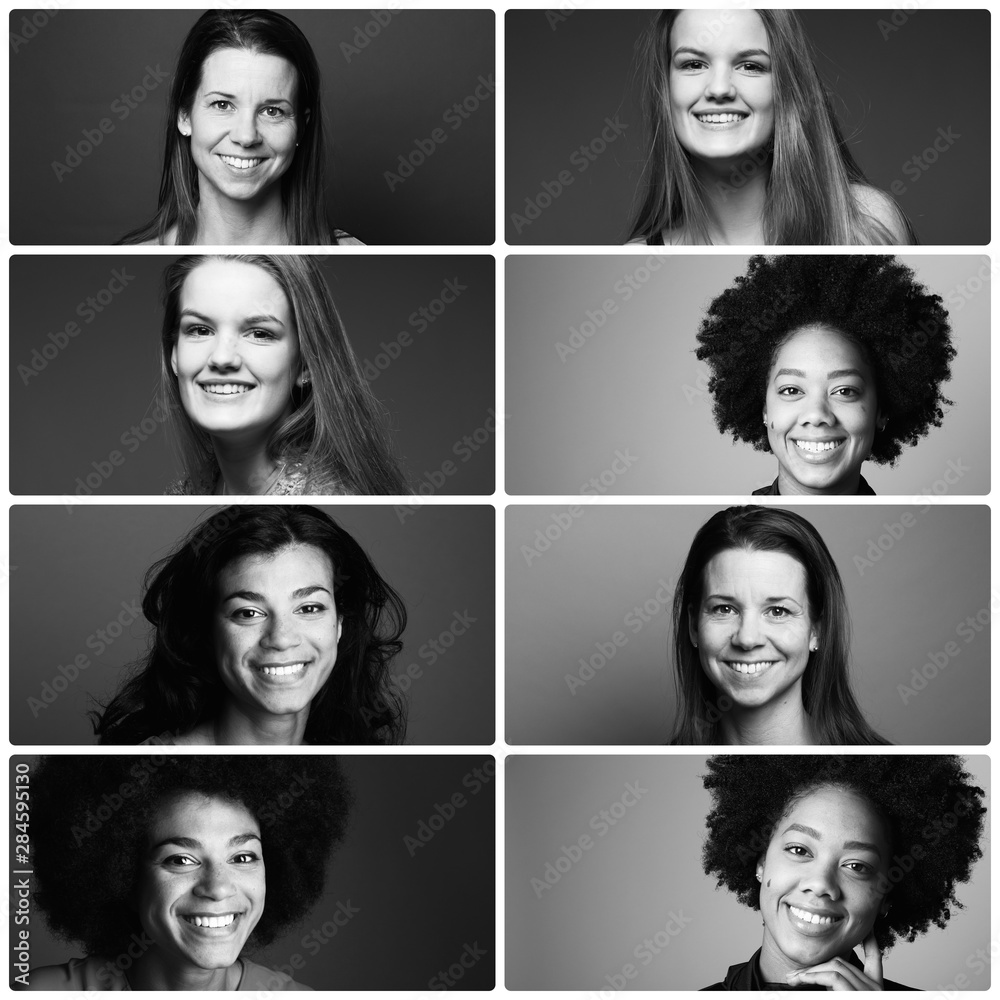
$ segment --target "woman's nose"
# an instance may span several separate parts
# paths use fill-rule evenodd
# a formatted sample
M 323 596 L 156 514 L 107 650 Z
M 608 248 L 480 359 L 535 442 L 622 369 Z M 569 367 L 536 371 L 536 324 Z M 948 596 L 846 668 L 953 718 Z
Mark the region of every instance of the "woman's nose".
M 800 888 L 817 896 L 822 896 L 832 899 L 838 899 L 841 894 L 836 875 L 836 870 L 832 865 L 816 864 L 809 866 L 809 870 L 800 883 Z
M 269 648 L 280 649 L 286 649 L 293 648 L 299 644 L 301 640 L 297 624 L 292 616 L 286 616 L 276 615 L 271 618 L 270 627 L 266 630 L 261 642 Z
M 711 70 L 706 87 L 706 97 L 715 100 L 732 100 L 735 96 L 735 87 L 732 80 L 731 70 L 728 66 L 718 65 Z
M 256 114 L 251 107 L 238 111 L 230 131 L 230 137 L 237 144 L 245 147 L 257 144 L 260 140 Z
M 196 895 L 207 898 L 216 899 L 225 899 L 234 893 L 233 884 L 225 865 L 215 865 L 206 863 L 202 869 L 201 876 L 193 890 Z
M 752 648 L 762 644 L 759 625 L 755 616 L 751 614 L 743 614 L 740 618 L 733 639 L 734 644 L 742 648 Z
M 800 415 L 800 422 L 804 424 L 817 425 L 829 425 L 836 422 L 836 418 L 825 393 L 817 393 L 809 398 Z
M 215 335 L 209 360 L 209 364 L 214 368 L 227 370 L 239 368 L 242 362 L 239 351 L 238 338 L 230 333 L 220 332 Z

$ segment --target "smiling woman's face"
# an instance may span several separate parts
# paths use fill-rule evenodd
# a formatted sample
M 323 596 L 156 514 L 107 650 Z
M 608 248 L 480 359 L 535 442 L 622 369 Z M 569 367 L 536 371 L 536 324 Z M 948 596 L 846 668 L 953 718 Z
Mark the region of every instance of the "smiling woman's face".
M 234 48 L 226 48 L 213 51 L 203 62 L 200 82 L 189 110 L 179 113 L 177 124 L 181 134 L 189 137 L 192 158 L 199 173 L 199 194 L 204 199 L 250 202 L 260 198 L 291 166 L 300 129 L 296 108 L 298 75 L 293 65 L 281 56 Z
M 683 10 L 678 15 L 671 29 L 670 47 L 669 96 L 671 117 L 680 145 L 693 156 L 704 161 L 726 161 L 745 156 L 765 146 L 774 132 L 774 105 L 770 48 L 765 26 L 759 14 L 752 10 Z
M 874 371 L 859 347 L 834 328 L 823 326 L 810 326 L 794 331 L 778 348 L 768 376 L 763 417 L 767 430 L 768 442 L 779 463 L 779 493 L 784 494 L 857 494 L 862 463 L 870 456 L 879 415 Z
M 162 801 L 148 832 L 145 852 L 141 861 L 137 900 L 139 918 L 146 933 L 155 943 L 164 961 L 177 969 L 192 968 L 204 970 L 228 969 L 235 963 L 264 910 L 265 874 L 259 823 L 241 803 L 193 792 L 181 792 Z
M 770 981 L 782 981 L 784 973 L 813 966 L 848 953 L 870 934 L 884 901 L 891 844 L 884 822 L 870 802 L 851 790 L 825 785 L 799 798 L 779 821 L 757 872 L 761 879 L 760 908 L 765 926 L 760 969 Z
M 183 408 L 194 424 L 211 435 L 249 444 L 265 440 L 272 428 L 293 409 L 292 388 L 300 369 L 299 341 L 291 305 L 277 280 L 264 269 L 244 261 L 207 259 L 188 274 L 180 291 L 179 328 L 171 358 Z

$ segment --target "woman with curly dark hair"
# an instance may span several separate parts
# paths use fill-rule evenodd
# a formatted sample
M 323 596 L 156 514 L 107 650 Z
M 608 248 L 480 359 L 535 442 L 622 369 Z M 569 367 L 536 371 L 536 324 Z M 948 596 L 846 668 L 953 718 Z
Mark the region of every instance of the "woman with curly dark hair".
M 968 882 L 974 862 L 980 858 L 985 798 L 957 756 L 760 756 L 729 755 L 710 758 L 704 783 L 713 798 L 704 853 L 704 870 L 763 917 L 763 944 L 749 961 L 731 967 L 724 980 L 706 988 L 712 990 L 754 990 L 816 988 L 843 990 L 912 989 L 883 978 L 882 955 L 900 936 L 911 942 L 933 924 L 943 928 L 957 906 L 956 884 Z M 860 945 L 864 959 L 854 954 Z
M 772 485 L 755 494 L 873 495 L 860 470 L 865 460 L 893 464 L 905 445 L 914 445 L 943 419 L 943 406 L 952 404 L 941 392 L 955 354 L 947 315 L 940 296 L 927 292 L 908 267 L 889 255 L 817 256 L 751 257 L 747 273 L 712 301 L 698 335 L 697 357 L 710 366 L 709 390 L 714 398 L 714 417 L 719 430 L 777 457 L 779 474 Z
M 258 505 L 226 507 L 195 527 L 174 553 L 153 566 L 147 574 L 142 610 L 154 629 L 150 651 L 136 674 L 129 678 L 102 713 L 95 713 L 95 732 L 103 744 L 235 745 L 365 744 L 401 741 L 405 731 L 405 709 L 390 682 L 389 663 L 399 651 L 407 613 L 399 596 L 380 575 L 360 545 L 327 514 L 311 506 Z
M 328 855 L 343 836 L 349 811 L 349 792 L 335 757 L 182 756 L 178 757 L 66 756 L 45 759 L 33 777 L 33 821 L 35 900 L 57 936 L 81 944 L 87 957 L 30 971 L 26 987 L 33 990 L 301 990 L 310 988 L 245 958 L 246 950 L 263 947 L 305 916 L 322 895 Z
M 761 506 L 731 507 L 712 516 L 695 536 L 676 587 L 673 602 L 674 656 L 679 697 L 672 744 L 702 745 L 846 745 L 887 743 L 867 723 L 849 684 L 850 619 L 840 574 L 825 544 L 813 525 L 793 511 Z

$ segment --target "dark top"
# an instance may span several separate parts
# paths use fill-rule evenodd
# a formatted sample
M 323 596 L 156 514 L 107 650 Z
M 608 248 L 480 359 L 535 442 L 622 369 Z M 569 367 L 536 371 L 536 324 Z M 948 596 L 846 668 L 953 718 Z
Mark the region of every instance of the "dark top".
M 646 245 L 655 246 L 664 245 L 662 230 L 649 236 L 646 241 Z
M 781 495 L 778 488 L 778 481 L 777 477 L 769 487 L 763 487 L 755 491 L 750 495 Z M 864 478 L 862 475 L 859 479 L 859 486 L 855 495 L 873 496 L 877 495 Z
M 701 991 L 724 990 L 756 991 L 819 990 L 826 990 L 825 986 L 809 984 L 790 986 L 785 983 L 770 983 L 763 980 L 760 970 L 760 948 L 748 962 L 730 967 L 724 981 L 706 987 Z M 883 979 L 883 990 L 901 990 L 908 991 L 916 989 Z M 852 951 L 846 959 L 863 971 L 863 964 Z

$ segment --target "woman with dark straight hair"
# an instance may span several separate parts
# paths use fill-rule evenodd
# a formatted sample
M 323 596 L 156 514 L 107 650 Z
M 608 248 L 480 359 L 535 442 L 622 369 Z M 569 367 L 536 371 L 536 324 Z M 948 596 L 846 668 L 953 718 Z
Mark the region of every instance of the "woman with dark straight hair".
M 299 28 L 284 15 L 272 11 L 219 9 L 203 13 L 185 39 L 171 87 L 165 131 L 164 157 L 156 214 L 149 222 L 124 236 L 120 244 L 201 245 L 301 245 L 358 244 L 348 234 L 330 227 L 325 206 L 325 155 L 319 66 L 311 46 Z
M 643 100 L 648 133 L 648 152 L 629 241 L 650 244 L 737 245 L 741 244 L 850 245 L 909 244 L 917 241 L 909 223 L 890 196 L 870 185 L 850 152 L 817 69 L 813 49 L 797 14 L 789 9 L 736 10 L 663 10 L 655 17 L 642 41 Z
M 722 744 L 843 745 L 888 743 L 867 724 L 849 685 L 850 620 L 840 575 L 826 545 L 814 527 L 797 513 L 772 507 L 748 506 L 719 511 L 696 533 L 675 591 L 673 606 L 674 655 L 679 698 L 672 744 Z
M 407 616 L 401 598 L 381 576 L 358 542 L 325 513 L 312 506 L 254 505 L 223 508 L 197 525 L 173 554 L 153 565 L 147 574 L 142 609 L 153 630 L 149 652 L 102 712 L 92 713 L 101 744 L 235 745 L 372 744 L 403 741 L 406 711 L 388 669 L 399 650 Z

